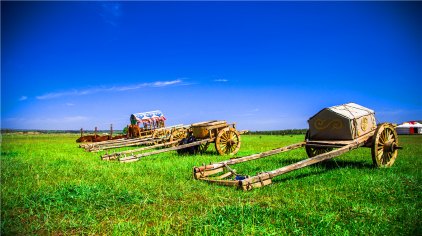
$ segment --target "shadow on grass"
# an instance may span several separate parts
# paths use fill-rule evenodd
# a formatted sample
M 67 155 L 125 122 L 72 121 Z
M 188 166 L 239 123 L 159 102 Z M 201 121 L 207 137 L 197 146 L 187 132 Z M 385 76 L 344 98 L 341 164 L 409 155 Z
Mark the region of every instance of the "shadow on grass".
M 355 169 L 374 169 L 374 166 L 364 161 L 353 161 L 337 160 L 331 159 L 333 160 L 327 160 L 310 166 L 316 166 L 320 168 L 321 169 L 314 169 L 309 172 L 310 173 L 305 173 L 297 175 L 291 175 L 287 177 L 283 178 L 279 178 L 273 179 L 273 183 L 280 183 L 291 180 L 303 178 L 322 174 L 330 172 L 336 169 L 346 168 Z M 280 162 L 283 163 L 279 168 L 283 168 L 282 167 L 296 162 L 293 161 L 286 164 L 286 162 Z M 286 174 L 294 172 L 294 171 L 286 173 Z M 276 177 L 282 177 L 282 175 L 278 176 Z M 307 167 L 302 167 L 305 168 Z

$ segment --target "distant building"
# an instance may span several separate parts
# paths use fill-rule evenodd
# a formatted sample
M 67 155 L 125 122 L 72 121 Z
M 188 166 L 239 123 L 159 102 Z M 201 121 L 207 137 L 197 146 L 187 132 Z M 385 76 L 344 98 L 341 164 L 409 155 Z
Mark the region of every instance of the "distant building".
M 410 122 L 405 122 L 402 124 L 397 126 L 396 129 L 397 134 L 422 134 L 422 124 L 419 123 L 415 121 L 408 121 Z

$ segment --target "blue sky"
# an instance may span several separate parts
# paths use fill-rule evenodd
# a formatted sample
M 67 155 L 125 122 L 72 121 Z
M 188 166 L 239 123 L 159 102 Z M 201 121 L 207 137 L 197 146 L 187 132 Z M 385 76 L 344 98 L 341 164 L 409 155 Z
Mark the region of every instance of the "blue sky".
M 324 107 L 354 102 L 375 110 L 378 122 L 392 122 L 399 123 L 410 120 L 422 120 L 422 103 L 420 87 L 422 76 L 422 3 L 418 2 L 133 2 L 2 2 L 1 7 L 1 127 L 33 129 L 92 129 L 96 126 L 100 129 L 108 129 L 111 123 L 118 130 L 129 124 L 130 113 L 161 109 L 166 116 L 168 125 L 183 124 L 216 119 L 237 122 L 239 129 L 264 130 L 307 128 L 307 119 Z

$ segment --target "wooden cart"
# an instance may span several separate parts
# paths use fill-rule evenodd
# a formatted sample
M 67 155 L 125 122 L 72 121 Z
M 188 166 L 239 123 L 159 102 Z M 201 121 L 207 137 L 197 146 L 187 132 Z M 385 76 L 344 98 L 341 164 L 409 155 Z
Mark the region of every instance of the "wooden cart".
M 104 150 L 117 148 L 121 147 L 125 147 L 145 145 L 150 145 L 157 144 L 169 141 L 171 136 L 175 136 L 176 132 L 180 133 L 180 131 L 184 133 L 187 126 L 181 125 L 176 125 L 168 127 L 165 126 L 165 118 L 163 113 L 159 109 L 154 111 L 145 112 L 139 113 L 135 113 L 130 115 L 130 122 L 131 124 L 127 126 L 127 136 L 125 139 L 113 140 L 80 145 L 83 148 L 87 151 L 97 152 Z
M 388 167 L 393 164 L 400 148 L 394 125 L 387 123 L 376 125 L 373 110 L 351 103 L 323 109 L 308 121 L 310 126 L 305 141 L 287 146 L 260 153 L 207 165 L 199 166 L 193 168 L 193 174 L 195 179 L 219 184 L 223 185 L 236 186 L 244 190 L 250 190 L 253 188 L 265 186 L 271 183 L 271 179 L 282 174 L 295 170 L 326 160 L 336 157 L 359 147 L 367 147 L 371 148 L 372 158 L 374 165 L 380 167 Z M 233 169 L 233 165 L 277 154 L 304 147 L 305 147 L 308 158 L 299 162 L 271 171 L 260 173 L 255 176 L 248 176 L 242 175 Z
M 178 134 L 182 133 L 186 133 L 188 126 L 184 125 L 177 125 L 173 126 L 165 127 L 149 131 L 149 135 L 144 135 L 138 138 L 129 138 L 93 143 L 82 146 L 86 151 L 95 152 L 111 149 L 125 147 L 137 146 L 146 145 L 153 145 L 170 141 L 171 137 L 178 137 Z
M 185 135 L 181 134 L 177 136 L 173 135 L 168 142 L 166 142 L 145 148 L 128 151 L 124 153 L 119 153 L 113 157 L 118 158 L 120 162 L 130 162 L 137 161 L 142 157 L 176 150 L 180 153 L 196 154 L 205 152 L 211 143 L 214 143 L 216 151 L 221 155 L 234 155 L 239 151 L 241 143 L 240 135 L 242 132 L 237 131 L 234 123 L 229 124 L 225 121 L 212 120 L 214 121 L 209 121 L 192 124 Z M 148 149 L 158 148 L 159 147 L 166 147 L 166 148 L 138 154 L 135 155 L 134 152 L 144 151 Z M 107 160 L 114 159 L 109 155 L 101 157 Z M 129 153 L 130 153 L 130 156 L 124 156 Z

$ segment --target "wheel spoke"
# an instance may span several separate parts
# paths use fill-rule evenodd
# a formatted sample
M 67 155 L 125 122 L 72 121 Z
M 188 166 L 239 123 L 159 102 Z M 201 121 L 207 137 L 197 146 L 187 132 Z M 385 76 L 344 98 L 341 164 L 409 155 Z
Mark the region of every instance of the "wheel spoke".
M 392 152 L 388 152 L 387 155 L 388 159 L 387 163 L 390 159 L 391 161 L 392 156 Z
M 385 134 L 383 131 L 380 136 L 380 143 L 385 143 L 386 139 L 385 141 Z

